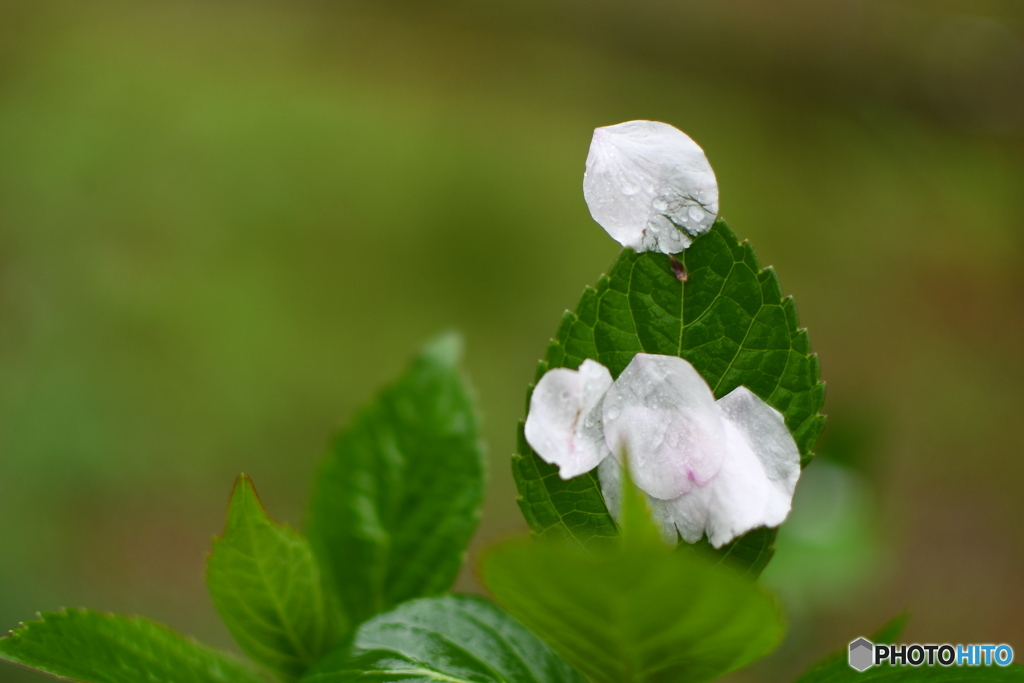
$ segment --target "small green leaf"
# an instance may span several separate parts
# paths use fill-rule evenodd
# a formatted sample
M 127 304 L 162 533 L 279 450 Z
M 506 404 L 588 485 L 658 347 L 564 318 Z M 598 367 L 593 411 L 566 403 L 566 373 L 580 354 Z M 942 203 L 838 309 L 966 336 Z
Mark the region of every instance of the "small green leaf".
M 296 679 L 338 643 L 344 632 L 337 610 L 324 589 L 320 570 L 307 540 L 291 528 L 279 525 L 270 519 L 260 503 L 251 480 L 243 474 L 238 479 L 232 496 L 224 538 L 215 539 L 207 570 L 207 583 L 216 608 L 238 644 L 252 658 L 287 680 Z
M 138 617 L 129 617 L 86 610 L 41 613 L 41 620 L 25 623 L 0 640 L 0 658 L 40 670 L 47 673 L 88 683 L 138 683 L 143 680 L 152 683 L 266 683 L 265 679 L 247 666 L 228 655 L 207 647 L 154 622 Z
M 678 553 L 658 542 L 641 543 L 643 535 L 626 533 L 623 542 L 593 545 L 587 550 L 567 541 L 512 542 L 493 551 L 484 558 L 483 579 L 486 586 L 510 613 L 596 683 L 695 683 L 710 680 L 745 665 L 773 650 L 782 636 L 783 626 L 777 602 L 751 581 L 729 569 L 714 566 L 697 553 Z
M 407 372 L 356 417 L 352 425 L 340 436 L 320 472 L 314 488 L 309 527 L 310 540 L 328 571 L 345 612 L 355 624 L 406 600 L 442 592 L 452 585 L 464 559 L 465 549 L 478 522 L 484 486 L 484 457 L 473 400 L 458 368 L 459 346 L 457 339 L 449 336 L 432 343 L 414 362 Z
M 604 364 L 616 378 L 637 352 L 681 356 L 693 364 L 720 398 L 738 386 L 745 386 L 782 413 L 800 449 L 804 465 L 811 459 L 813 445 L 825 422 L 819 413 L 825 396 L 817 359 L 811 352 L 806 330 L 799 328 L 793 298 L 783 297 L 774 269 L 761 267 L 749 243 L 740 244 L 729 226 L 719 219 L 708 233 L 694 240 L 691 248 L 679 255 L 689 273 L 688 282 L 679 282 L 670 257 L 658 253 L 623 250 L 608 274 L 600 279 L 596 289 L 587 287 L 574 312 L 566 312 L 537 372 L 537 380 L 551 367 L 577 368 L 588 357 Z M 536 456 L 524 439 L 521 422 L 518 454 L 512 461 L 523 513 L 534 533 L 572 538 L 584 545 L 595 537 L 615 536 L 615 526 L 606 509 L 595 471 L 563 482 L 556 469 Z M 775 530 L 758 529 L 718 552 L 740 568 L 759 572 L 770 559 Z
M 1015 664 L 1007 667 L 991 666 L 957 666 L 943 667 L 939 665 L 914 667 L 910 666 L 896 667 L 884 665 L 874 666 L 860 673 L 849 665 L 846 648 L 829 655 L 810 669 L 795 683 L 855 683 L 859 681 L 884 681 L 888 683 L 933 683 L 985 683 L 1024 682 L 1024 667 Z M 868 637 L 871 642 L 877 644 L 893 644 L 902 631 L 909 615 L 904 610 Z
M 585 679 L 547 646 L 492 603 L 475 597 L 449 595 L 412 601 L 368 621 L 359 629 L 352 650 L 341 650 L 325 659 L 302 683 L 346 683 L 358 681 L 381 681 L 467 683 L 587 683 Z

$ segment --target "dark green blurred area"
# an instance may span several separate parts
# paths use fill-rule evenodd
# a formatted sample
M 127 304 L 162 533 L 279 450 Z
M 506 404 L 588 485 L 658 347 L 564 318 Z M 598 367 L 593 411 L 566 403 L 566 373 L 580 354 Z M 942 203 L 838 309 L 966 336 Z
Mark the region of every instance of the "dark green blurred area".
M 314 469 L 332 434 L 433 334 L 448 327 L 463 330 L 492 455 L 491 490 L 475 548 L 522 529 L 508 465 L 527 385 L 563 310 L 611 263 L 619 247 L 591 221 L 580 190 L 591 129 L 637 117 L 671 122 L 702 144 L 720 180 L 722 215 L 779 273 L 784 291 L 794 295 L 829 385 L 829 424 L 767 578 L 778 586 L 792 615 L 792 638 L 775 658 L 734 680 L 776 680 L 910 607 L 909 642 L 1006 642 L 1024 648 L 1024 352 L 1024 12 L 1013 2 L 727 0 L 720 2 L 608 1 L 71 3 L 0 0 L 0 629 L 62 605 L 145 614 L 219 645 L 230 645 L 203 587 L 203 562 L 238 471 L 250 473 L 272 515 L 299 525 Z M 0 665 L 0 681 L 41 680 Z

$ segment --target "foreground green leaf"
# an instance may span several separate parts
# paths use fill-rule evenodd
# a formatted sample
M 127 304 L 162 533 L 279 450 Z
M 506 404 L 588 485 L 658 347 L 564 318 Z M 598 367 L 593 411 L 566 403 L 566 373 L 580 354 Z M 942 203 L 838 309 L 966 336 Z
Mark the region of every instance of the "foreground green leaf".
M 846 648 L 828 656 L 800 678 L 796 683 L 855 683 L 859 681 L 884 681 L 888 683 L 910 683 L 914 682 L 929 683 L 995 683 L 1024 681 L 1024 667 L 1013 665 L 1006 667 L 991 666 L 983 667 L 936 666 L 906 667 L 874 666 L 861 673 L 849 666 Z M 868 638 L 873 644 L 892 644 L 900 635 L 907 620 L 905 611 L 891 620 Z
M 492 603 L 476 597 L 450 596 L 412 601 L 367 622 L 358 630 L 353 649 L 340 651 L 328 657 L 305 679 L 303 683 L 348 683 L 358 681 L 381 681 L 467 683 L 587 683 L 585 679 L 547 646 Z
M 697 553 L 676 553 L 659 543 L 642 540 L 651 533 L 627 533 L 622 544 L 610 543 L 584 550 L 569 542 L 532 541 L 511 543 L 491 552 L 483 561 L 483 583 L 508 611 L 596 683 L 696 683 L 713 679 L 769 653 L 778 643 L 784 630 L 777 603 L 750 580 L 711 563 Z
M 680 256 L 690 276 L 685 284 L 677 278 L 670 257 L 657 253 L 623 250 L 608 274 L 600 279 L 596 289 L 587 287 L 574 312 L 567 312 L 538 369 L 537 379 L 554 366 L 576 369 L 587 357 L 601 362 L 617 377 L 637 352 L 681 356 L 690 362 L 706 379 L 718 399 L 742 384 L 781 412 L 798 445 L 805 465 L 811 458 L 813 445 L 825 422 L 819 413 L 825 396 L 817 359 L 811 352 L 806 331 L 799 328 L 793 298 L 783 297 L 774 269 L 762 269 L 749 243 L 740 244 L 727 224 L 720 220 Z M 615 526 L 605 507 L 595 471 L 564 482 L 558 476 L 557 469 L 536 457 L 523 437 L 521 423 L 518 453 L 513 466 L 523 513 L 535 534 L 566 536 L 585 544 L 595 537 L 615 536 Z M 723 551 L 742 567 L 761 569 L 770 557 L 775 531 L 755 530 Z
M 207 571 L 207 581 L 215 606 L 235 640 L 250 657 L 286 679 L 298 678 L 336 644 L 344 634 L 337 612 L 324 588 L 320 570 L 308 542 L 297 532 L 270 519 L 261 505 L 251 480 L 243 474 L 237 481 L 229 509 L 227 523 L 223 538 L 215 540 Z
M 405 600 L 441 592 L 451 586 L 461 566 L 466 547 L 478 521 L 484 486 L 484 457 L 473 400 L 457 366 L 458 340 L 448 336 L 433 343 L 417 358 L 408 371 L 356 417 L 352 425 L 341 435 L 316 479 L 308 535 L 329 574 L 346 614 L 356 624 Z
M 128 617 L 85 610 L 69 610 L 62 612 L 41 614 L 41 620 L 27 623 L 0 639 L 0 658 L 59 676 L 89 683 L 138 683 L 143 680 L 152 683 L 265 683 L 265 679 L 249 668 L 228 655 L 209 648 L 154 622 L 138 617 Z

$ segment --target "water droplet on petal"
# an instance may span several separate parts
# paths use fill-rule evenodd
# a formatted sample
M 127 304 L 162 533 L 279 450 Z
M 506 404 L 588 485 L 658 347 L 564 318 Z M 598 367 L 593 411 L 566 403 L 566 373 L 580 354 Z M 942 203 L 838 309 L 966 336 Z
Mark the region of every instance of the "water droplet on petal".
M 638 251 L 659 251 L 663 253 L 678 253 L 690 245 L 688 237 L 679 237 L 666 225 L 657 224 L 657 217 L 696 233 L 704 231 L 718 210 L 718 190 L 713 171 L 700 147 L 682 132 L 667 124 L 651 121 L 630 121 L 596 130 L 587 160 L 583 186 L 584 195 L 592 216 L 617 242 Z M 699 195 L 700 204 L 693 213 L 688 208 Z M 652 231 L 648 223 L 657 225 Z

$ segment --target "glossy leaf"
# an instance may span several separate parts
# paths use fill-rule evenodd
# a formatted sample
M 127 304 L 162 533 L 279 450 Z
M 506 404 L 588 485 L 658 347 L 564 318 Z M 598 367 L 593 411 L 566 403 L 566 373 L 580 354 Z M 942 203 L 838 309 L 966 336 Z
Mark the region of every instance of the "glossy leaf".
M 50 674 L 88 683 L 138 683 L 143 680 L 152 683 L 266 683 L 266 679 L 232 657 L 202 645 L 159 624 L 139 617 L 129 617 L 84 610 L 42 613 L 41 620 L 29 622 L 0 639 L 0 658 L 40 670 Z
M 767 654 L 778 644 L 784 628 L 776 601 L 749 579 L 711 563 L 697 553 L 676 553 L 659 541 L 655 531 L 626 532 L 621 543 L 612 542 L 583 549 L 567 540 L 543 540 L 510 543 L 491 552 L 483 561 L 483 583 L 506 609 L 595 683 L 694 683 L 711 680 Z
M 478 521 L 484 486 L 484 452 L 480 442 L 474 402 L 458 368 L 459 344 L 455 337 L 445 337 L 431 344 L 414 362 L 406 373 L 356 416 L 351 426 L 340 436 L 316 479 L 309 526 L 309 537 L 328 572 L 344 611 L 355 624 L 406 600 L 442 592 L 451 586 L 463 561 L 466 547 Z
M 449 595 L 412 601 L 367 622 L 359 629 L 352 650 L 342 650 L 328 657 L 302 683 L 349 683 L 359 681 L 382 681 L 468 683 L 587 683 L 585 679 L 547 646 L 494 604 L 479 598 Z
M 344 634 L 338 611 L 325 590 L 319 566 L 306 539 L 291 528 L 277 524 L 265 513 L 249 477 L 241 475 L 236 484 L 229 509 L 227 523 L 223 538 L 214 540 L 213 551 L 208 561 L 207 582 L 216 608 L 238 644 L 248 655 L 285 679 L 296 679 L 334 646 Z
M 677 278 L 678 269 L 668 256 L 650 252 L 638 254 L 626 248 L 595 288 L 587 288 L 574 312 L 567 312 L 537 371 L 538 380 L 550 367 L 577 368 L 586 357 L 600 361 L 616 378 L 637 352 L 678 355 L 691 362 L 712 387 L 716 399 L 743 385 L 781 412 L 800 449 L 803 465 L 811 459 L 813 445 L 825 422 L 820 412 L 824 396 L 817 358 L 811 352 L 806 331 L 799 327 L 793 298 L 783 297 L 774 269 L 761 267 L 749 243 L 740 244 L 729 226 L 719 219 L 710 232 L 695 239 L 693 245 L 678 257 L 689 273 L 686 283 Z M 585 544 L 594 538 L 616 535 L 615 527 L 602 498 L 595 471 L 563 482 L 554 467 L 545 463 L 528 447 L 520 427 L 519 447 L 513 466 L 523 513 L 534 533 L 568 537 Z M 757 573 L 770 559 L 775 530 L 758 529 L 717 552 L 719 557 L 730 557 L 736 566 Z

